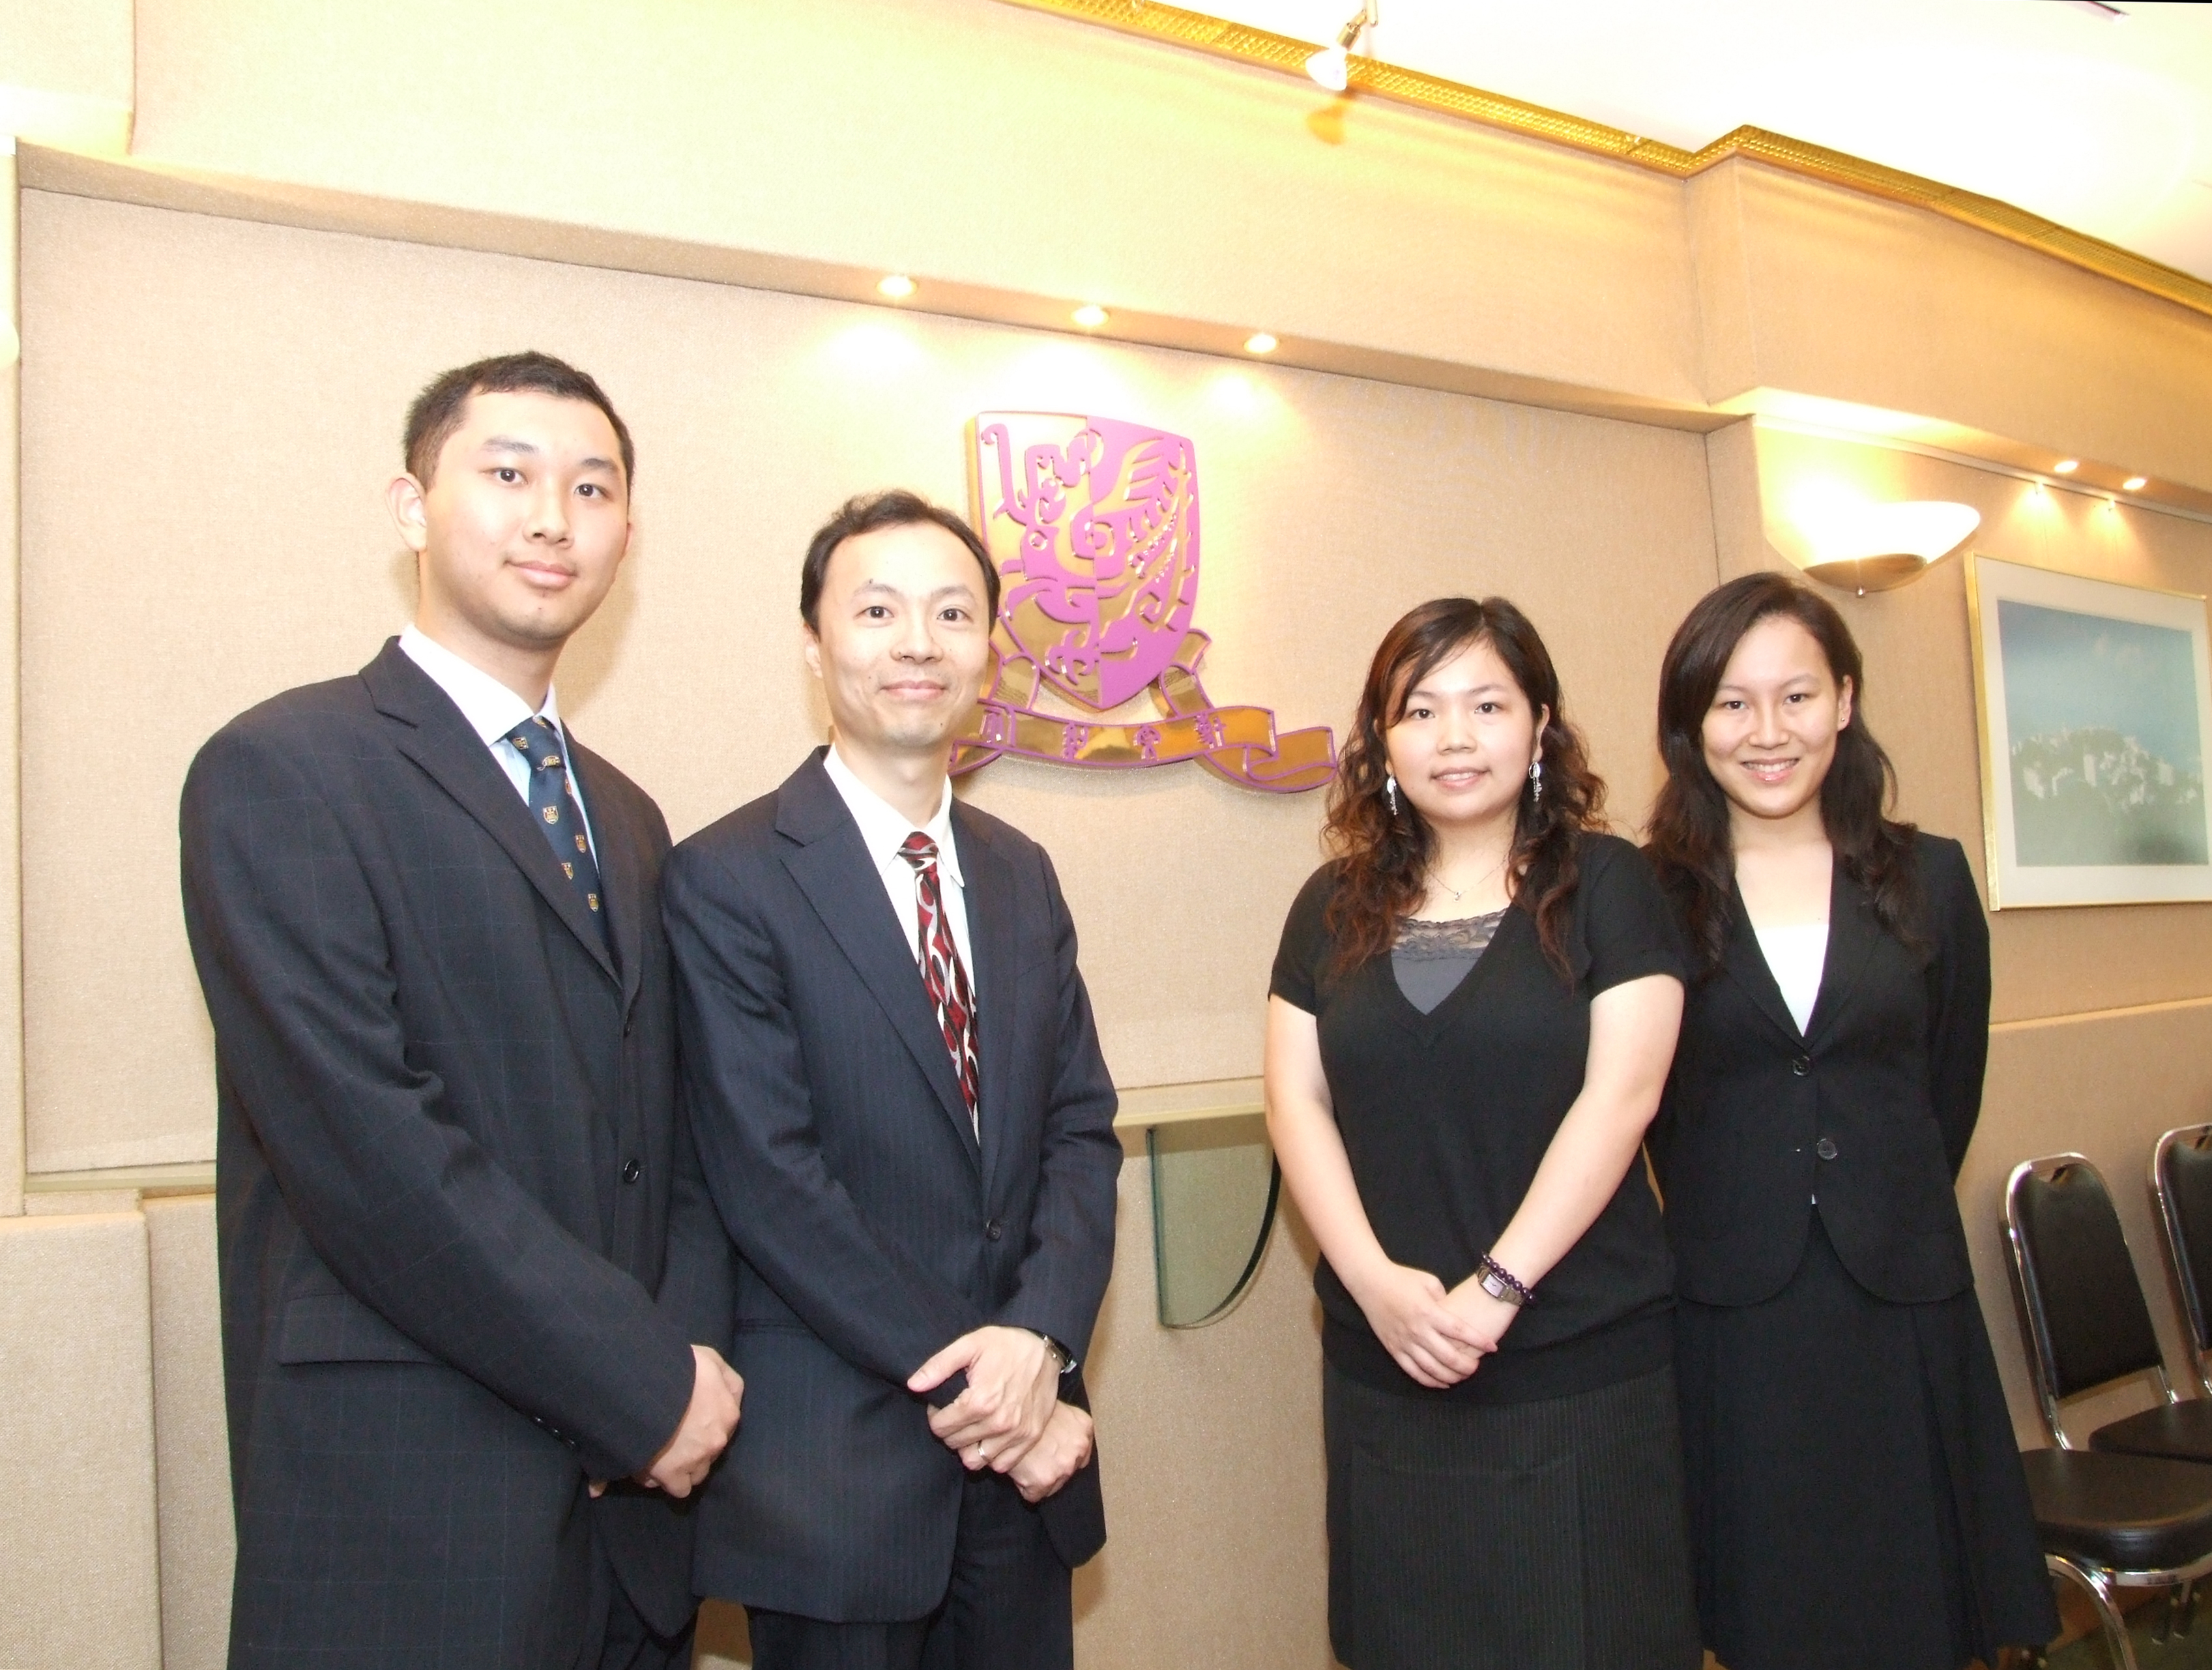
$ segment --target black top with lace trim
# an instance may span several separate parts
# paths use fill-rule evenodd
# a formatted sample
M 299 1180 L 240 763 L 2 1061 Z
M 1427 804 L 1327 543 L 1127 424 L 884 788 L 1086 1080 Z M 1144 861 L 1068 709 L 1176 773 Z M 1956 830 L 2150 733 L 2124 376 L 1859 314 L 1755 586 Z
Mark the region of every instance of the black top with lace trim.
M 1405 999 L 1423 1014 L 1431 1013 L 1478 964 L 1504 919 L 1505 908 L 1468 918 L 1440 921 L 1401 918 L 1392 954 L 1393 974 Z

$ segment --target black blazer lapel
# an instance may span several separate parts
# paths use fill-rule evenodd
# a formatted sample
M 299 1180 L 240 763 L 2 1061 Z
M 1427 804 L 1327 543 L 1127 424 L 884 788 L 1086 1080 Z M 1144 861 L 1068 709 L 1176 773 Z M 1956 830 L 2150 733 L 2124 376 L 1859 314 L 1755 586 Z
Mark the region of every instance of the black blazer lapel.
M 953 832 L 960 859 L 975 969 L 973 973 L 978 1013 L 978 1047 L 981 1091 L 981 1166 L 987 1199 L 999 1157 L 1004 1151 L 1008 1102 L 1005 1095 L 1012 1071 L 1016 993 L 1015 885 L 1012 867 L 956 800 L 952 811 Z
M 399 649 L 395 638 L 361 674 L 377 710 L 404 726 L 395 744 L 498 841 L 610 977 L 620 981 L 602 933 L 563 876 L 513 783 L 442 689 Z
M 1863 886 L 1846 875 L 1838 861 L 1832 878 L 1826 956 L 1821 984 L 1807 1030 L 1808 1040 L 1816 1045 L 1847 1006 L 1851 991 L 1865 973 L 1868 960 L 1885 933 L 1875 914 L 1871 899 Z
M 822 766 L 824 750 L 818 750 L 778 791 L 777 833 L 799 844 L 783 855 L 783 864 L 881 1007 L 927 1079 L 972 1159 L 978 1160 L 975 1132 L 916 962 L 890 903 L 857 826 Z
M 1740 888 L 1731 882 L 1729 935 L 1723 960 L 1724 968 L 1769 1021 L 1796 1048 L 1802 1048 L 1806 1041 L 1788 1007 L 1756 938 Z
M 577 768 L 600 876 L 603 904 L 614 941 L 625 1016 L 641 987 L 644 913 L 658 908 L 658 902 L 645 897 L 641 867 L 637 859 L 641 843 L 628 825 L 607 779 L 612 768 L 580 744 L 564 720 L 568 756 Z

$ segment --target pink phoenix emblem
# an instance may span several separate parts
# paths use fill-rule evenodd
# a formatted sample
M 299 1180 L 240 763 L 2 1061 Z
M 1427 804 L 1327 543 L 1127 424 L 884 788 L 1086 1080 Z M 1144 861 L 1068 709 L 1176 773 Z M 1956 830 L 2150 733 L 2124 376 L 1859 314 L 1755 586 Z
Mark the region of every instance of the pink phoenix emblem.
M 1020 446 L 1006 419 L 977 427 L 978 465 L 991 453 L 997 466 L 997 513 L 1016 525 L 1018 546 L 1000 562 L 1006 587 L 999 620 L 1017 645 L 1036 661 L 1047 682 L 1089 709 L 1109 710 L 1143 693 L 1168 668 L 1190 627 L 1198 591 L 1200 508 L 1194 446 L 1183 437 L 1113 419 L 1090 418 L 1063 446 L 1048 440 Z
M 1333 735 L 1324 727 L 1277 735 L 1273 713 L 1255 707 L 1216 707 L 1198 677 L 1208 637 L 1193 626 L 1200 572 L 1200 497 L 1194 446 L 1188 438 L 1123 420 L 1039 413 L 982 414 L 972 424 L 969 464 L 975 519 L 1004 581 L 995 633 L 1000 663 L 953 769 L 968 772 L 1005 753 L 1091 768 L 1138 768 L 1194 760 L 1232 782 L 1278 792 L 1318 787 L 1334 774 Z M 1159 717 L 1124 725 L 1101 716 L 1148 695 Z M 1040 701 L 1066 701 L 1081 712 L 1055 712 Z

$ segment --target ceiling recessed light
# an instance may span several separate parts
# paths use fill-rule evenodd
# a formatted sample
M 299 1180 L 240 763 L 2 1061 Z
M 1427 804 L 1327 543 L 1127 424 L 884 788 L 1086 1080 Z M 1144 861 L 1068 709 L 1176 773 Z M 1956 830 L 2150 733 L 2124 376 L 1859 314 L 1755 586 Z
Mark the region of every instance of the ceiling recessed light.
M 891 274 L 881 279 L 877 287 L 878 292 L 888 299 L 902 300 L 914 295 L 917 288 L 914 280 L 902 274 Z
M 1255 355 L 1265 355 L 1273 352 L 1279 345 L 1278 339 L 1273 335 L 1265 331 L 1258 331 L 1248 337 L 1243 345 L 1246 351 Z
M 1097 304 L 1085 304 L 1074 309 L 1071 316 L 1075 324 L 1086 330 L 1097 330 L 1106 325 L 1110 318 L 1106 309 Z
M 2071 458 L 2059 460 L 2054 466 L 2054 472 L 2060 475 L 2072 475 L 2079 467 L 2079 460 Z
M 2142 489 L 2148 484 L 2147 477 L 2138 475 L 2128 477 L 2123 483 L 2124 490 L 2133 492 Z

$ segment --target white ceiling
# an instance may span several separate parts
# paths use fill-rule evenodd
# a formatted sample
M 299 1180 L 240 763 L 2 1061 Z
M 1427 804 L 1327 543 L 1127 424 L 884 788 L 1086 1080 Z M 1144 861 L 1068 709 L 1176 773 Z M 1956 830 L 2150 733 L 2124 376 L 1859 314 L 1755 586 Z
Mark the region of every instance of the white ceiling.
M 1378 0 L 1379 24 L 1361 48 L 1390 62 L 1696 149 L 1739 125 L 1755 125 L 1992 197 L 2212 281 L 2212 5 L 2117 1 L 2120 15 L 2082 0 Z M 1305 39 L 1332 40 L 1359 0 L 1183 0 L 1194 9 Z

